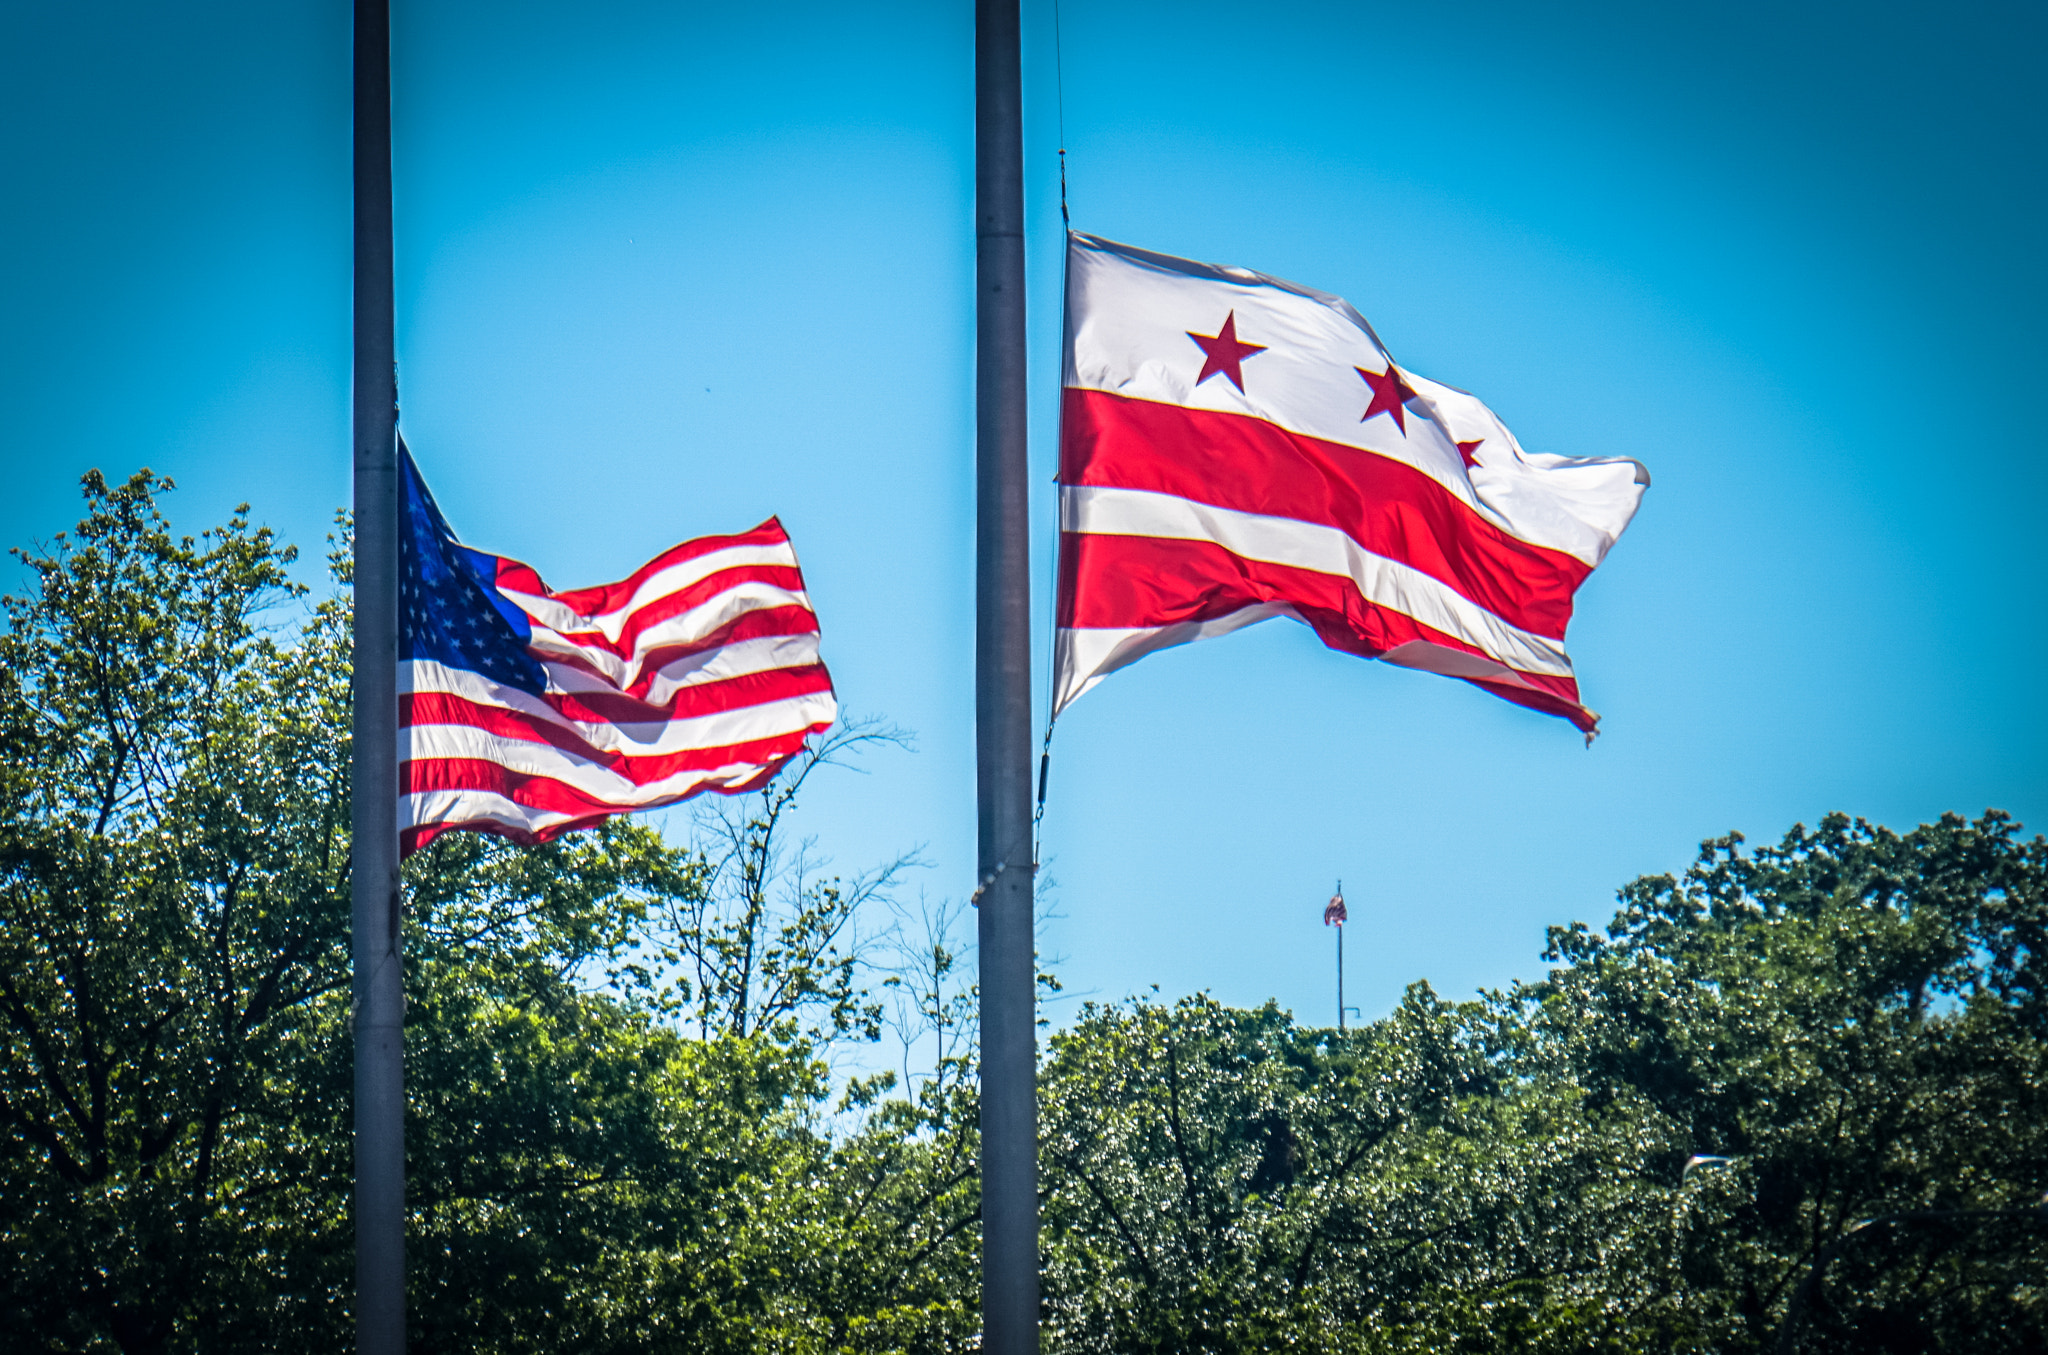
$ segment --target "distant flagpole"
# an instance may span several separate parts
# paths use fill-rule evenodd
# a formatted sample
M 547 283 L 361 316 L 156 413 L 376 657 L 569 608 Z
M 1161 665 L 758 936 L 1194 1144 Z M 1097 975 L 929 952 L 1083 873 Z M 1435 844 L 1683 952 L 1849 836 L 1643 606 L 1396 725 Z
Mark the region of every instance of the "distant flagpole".
M 1325 925 L 1334 927 L 1336 931 L 1336 966 L 1338 1027 L 1340 1031 L 1345 1030 L 1346 1014 L 1344 995 L 1343 952 L 1343 928 L 1348 919 L 1348 911 L 1343 897 L 1340 878 L 1336 890 L 1323 912 Z
M 985 1355 L 1037 1355 L 1039 1284 L 1037 1236 L 1035 1041 L 1028 512 L 1020 33 L 1019 0 L 976 0 L 977 555 L 976 694 L 979 884 L 977 888 L 980 992 L 983 1344 Z
M 389 0 L 356 0 L 354 55 L 354 311 L 353 434 L 354 569 L 351 879 L 353 976 L 351 1008 L 355 1050 L 354 1206 L 357 1262 L 356 1308 L 357 1350 L 363 1355 L 400 1355 L 405 1346 L 403 1008 L 400 960 L 397 802 L 398 499 L 390 131 Z

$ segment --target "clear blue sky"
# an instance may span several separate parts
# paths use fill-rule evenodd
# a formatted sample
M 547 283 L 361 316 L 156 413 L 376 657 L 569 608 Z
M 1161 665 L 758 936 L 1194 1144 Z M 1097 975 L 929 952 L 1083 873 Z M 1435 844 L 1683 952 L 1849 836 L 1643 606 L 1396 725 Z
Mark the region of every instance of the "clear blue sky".
M 1159 250 L 1260 269 L 1349 297 L 1407 366 L 1485 397 L 1532 451 L 1639 457 L 1657 480 L 1633 528 L 1583 591 L 1571 647 L 1606 733 L 1589 753 L 1570 728 L 1449 681 L 1338 656 L 1285 622 L 1144 660 L 1074 705 L 1059 730 L 1046 842 L 1059 913 L 1042 937 L 1071 989 L 1112 997 L 1153 984 L 1330 1019 L 1329 938 L 1319 908 L 1339 875 L 1352 902 L 1351 999 L 1372 1015 L 1418 976 L 1453 994 L 1536 974 L 1545 923 L 1608 919 L 1615 887 L 1639 872 L 1681 868 L 1701 837 L 1734 828 L 1762 838 L 1837 808 L 1899 826 L 1992 804 L 2048 829 L 2048 572 L 2043 562 L 2045 310 L 2040 6 L 1768 5 L 1266 5 L 1070 0 L 1063 11 L 1064 126 L 1076 227 Z M 616 578 L 668 543 L 782 514 L 802 554 L 845 705 L 915 729 L 920 749 L 820 787 L 810 826 L 847 867 L 926 842 L 934 896 L 971 887 L 971 6 L 395 3 L 399 376 L 405 430 L 456 530 L 568 587 Z M 172 473 L 174 518 L 196 531 L 243 499 L 313 556 L 349 485 L 349 18 L 337 4 L 13 5 L 0 12 L 1 539 L 16 544 L 69 526 L 84 469 Z M 1060 252 L 1053 8 L 1030 0 L 1026 48 L 1039 573 L 1049 578 Z

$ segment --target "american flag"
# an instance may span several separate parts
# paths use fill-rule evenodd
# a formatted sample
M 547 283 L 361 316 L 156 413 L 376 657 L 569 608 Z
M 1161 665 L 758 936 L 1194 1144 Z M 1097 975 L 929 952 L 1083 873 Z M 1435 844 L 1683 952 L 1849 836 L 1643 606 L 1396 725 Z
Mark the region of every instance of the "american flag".
M 555 593 L 525 564 L 463 547 L 449 530 L 407 451 L 402 453 L 405 505 L 401 529 L 400 745 L 399 825 L 403 852 L 410 853 L 441 833 L 461 829 L 492 832 L 529 845 L 596 823 L 613 814 L 671 804 L 707 790 L 733 794 L 757 788 L 836 718 L 836 696 L 818 650 L 818 627 L 789 538 L 776 518 L 740 535 L 699 538 L 671 548 L 619 583 Z
M 1575 592 L 1630 522 L 1650 477 L 1627 457 L 1580 459 L 1527 452 L 1483 402 L 1397 366 L 1361 315 L 1340 298 L 1246 270 L 1212 266 L 1079 235 L 1070 236 L 1061 467 L 1061 534 L 1054 712 L 1118 669 L 1150 653 L 1281 615 L 1307 622 L 1330 647 L 1464 680 L 1497 696 L 1569 719 L 1590 737 L 1598 718 L 1584 703 L 1563 639 Z

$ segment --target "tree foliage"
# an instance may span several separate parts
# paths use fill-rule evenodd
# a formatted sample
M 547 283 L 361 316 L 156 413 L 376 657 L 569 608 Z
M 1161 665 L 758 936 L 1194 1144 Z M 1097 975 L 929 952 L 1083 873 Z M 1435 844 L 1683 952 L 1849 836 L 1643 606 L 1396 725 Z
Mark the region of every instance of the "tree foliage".
M 1751 853 L 1736 835 L 1709 842 L 1685 876 L 1641 878 L 1622 891 L 1622 910 L 1603 939 L 1580 927 L 1552 931 L 1552 958 L 1566 966 L 1526 996 L 1547 1057 L 1577 1082 L 1595 1123 L 1630 1125 L 1642 1142 L 1644 1186 L 1678 1195 L 1664 1309 L 1685 1313 L 1710 1344 L 1767 1346 L 1813 1262 L 1859 1220 L 1916 1210 L 1995 1211 L 2034 1204 L 2048 1188 L 2048 1003 L 2043 1002 L 2043 927 L 2048 924 L 2048 846 L 1994 811 L 1971 823 L 1953 814 L 1904 835 L 1838 815 Z M 2037 1220 L 1959 1213 L 1902 1226 L 1887 1225 L 1845 1248 L 1801 1329 L 1812 1348 L 1905 1348 L 2038 1349 L 2048 1342 L 2048 1233 Z M 1688 1188 L 1683 1165 L 1695 1153 L 1730 1159 Z
M 278 646 L 262 627 L 266 606 L 290 597 L 290 552 L 241 516 L 198 540 L 172 536 L 152 497 L 169 484 L 142 473 L 118 487 L 87 477 L 88 515 L 73 535 L 22 556 L 36 587 L 27 597 L 6 599 L 8 630 L 0 638 L 0 742 L 6 815 L 0 831 L 0 998 L 6 1013 L 6 1080 L 0 1101 L 12 1144 L 3 1169 L 17 1266 L 8 1268 L 8 1300 L 59 1348 L 81 1348 L 99 1330 L 138 1350 L 162 1346 L 177 1308 L 223 1316 L 262 1299 L 240 1260 L 265 1249 L 259 1217 L 301 1189 L 309 1143 L 280 1143 L 253 1131 L 295 1098 L 289 1071 L 307 1052 L 310 1014 L 347 985 L 344 870 L 338 824 L 346 817 L 345 787 L 325 753 L 347 708 L 335 702 L 331 675 L 345 651 L 339 610 L 316 609 L 296 646 Z
M 711 851 L 692 864 L 696 877 L 664 891 L 646 934 L 669 981 L 653 984 L 661 1001 L 707 1038 L 715 1032 L 828 1041 L 849 1036 L 879 1039 L 883 1009 L 861 986 L 864 916 L 917 860 L 914 852 L 852 879 L 825 874 L 811 838 L 789 845 L 787 828 L 804 787 L 820 768 L 846 764 L 874 745 L 904 745 L 908 738 L 894 729 L 865 722 L 842 722 L 799 755 L 793 765 L 756 795 L 705 804 L 696 818 Z
M 1453 1003 L 1417 983 L 1386 1018 L 1343 1033 L 1198 997 L 1089 1006 L 1048 1041 L 1040 1079 L 1046 1349 L 1050 1352 L 1428 1352 L 2048 1351 L 2048 983 L 2048 845 L 1995 812 L 1898 832 L 1837 816 L 1753 851 L 1735 835 L 1707 843 L 1691 869 L 1626 885 L 1611 926 L 1553 929 L 1544 981 Z M 443 835 L 405 864 L 410 1314 L 417 1348 L 497 1352 L 938 1352 L 971 1348 L 978 1323 L 974 994 L 954 932 L 961 905 L 896 899 L 902 867 L 836 877 L 791 824 L 812 771 L 893 734 L 849 730 L 760 796 L 718 805 L 686 847 L 629 818 L 534 849 L 472 834 Z M 139 1352 L 338 1348 L 349 1342 L 348 607 L 345 547 L 331 595 L 311 602 L 291 580 L 292 553 L 242 512 L 196 540 L 171 533 L 148 472 L 117 485 L 89 476 L 79 530 L 20 556 L 28 584 L 0 631 L 0 1228 L 0 1315 L 10 1348 Z M 844 1078 L 845 1055 L 892 1029 L 903 1044 L 901 1071 Z
M 1552 930 L 1548 980 L 1470 1003 L 1445 1004 L 1419 984 L 1391 1016 L 1355 1033 L 1300 1029 L 1277 1010 L 1231 1011 L 1205 999 L 1094 1010 L 1054 1041 L 1045 1094 L 1050 1309 L 1063 1347 L 1078 1350 L 1773 1350 L 2032 1351 L 2048 1348 L 2048 1214 L 2048 1008 L 2042 1003 L 2042 927 L 2048 923 L 2048 846 L 1994 812 L 1973 823 L 1952 815 L 1903 835 L 1836 815 L 1752 853 L 1734 836 L 1710 842 L 1686 875 L 1634 881 L 1604 936 L 1580 925 Z
M 76 533 L 23 556 L 33 588 L 9 601 L 0 647 L 0 1231 L 16 1264 L 0 1273 L 9 1340 L 55 1350 L 340 1348 L 349 1341 L 348 612 L 346 592 L 297 608 L 289 551 L 242 516 L 196 540 L 173 536 L 155 502 L 170 483 L 143 473 L 118 486 L 87 477 L 87 516 Z M 858 1034 L 875 1019 L 837 942 L 874 884 L 803 875 L 792 919 L 777 911 L 774 839 L 741 820 L 755 908 L 737 921 L 716 911 L 720 863 L 628 819 L 533 850 L 470 834 L 444 835 L 405 865 L 410 1311 L 419 1348 L 487 1350 L 817 1350 L 962 1329 L 961 1270 L 973 1143 L 956 1133 L 957 1074 L 928 1105 L 903 1102 L 842 1143 L 821 1131 L 829 1084 L 820 1046 L 788 1018 L 818 1009 L 813 1035 Z M 691 940 L 713 950 L 744 933 L 768 985 L 689 1038 L 668 1020 L 681 989 L 662 959 L 678 916 L 696 919 Z M 793 787 L 770 796 L 770 828 Z

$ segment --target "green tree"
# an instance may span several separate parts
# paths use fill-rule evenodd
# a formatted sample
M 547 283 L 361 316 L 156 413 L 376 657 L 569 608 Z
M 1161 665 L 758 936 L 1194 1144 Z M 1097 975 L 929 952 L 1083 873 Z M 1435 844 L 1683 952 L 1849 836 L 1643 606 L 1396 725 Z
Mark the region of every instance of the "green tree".
M 0 998 L 5 1017 L 0 1110 L 9 1133 L 0 1172 L 12 1243 L 5 1293 L 17 1330 L 44 1333 L 51 1349 L 79 1349 L 104 1336 L 131 1350 L 163 1349 L 188 1316 L 195 1332 L 265 1297 L 248 1261 L 266 1245 L 253 1219 L 300 1188 L 303 1145 L 272 1153 L 252 1128 L 275 1118 L 292 1098 L 292 1069 L 310 1054 L 308 1014 L 346 985 L 345 786 L 329 754 L 342 712 L 328 675 L 344 651 L 343 617 L 332 606 L 314 611 L 297 646 L 279 646 L 262 627 L 267 608 L 296 594 L 285 573 L 293 554 L 242 516 L 197 540 L 172 536 L 152 497 L 170 484 L 143 472 L 117 487 L 87 476 L 88 515 L 73 535 L 21 556 L 34 589 L 6 600 L 7 631 L 0 635 L 0 796 Z
M 1093 1009 L 1054 1042 L 1044 1079 L 1047 1287 L 1054 1350 L 1701 1351 L 1826 1350 L 2048 1350 L 2048 1217 L 2035 1208 L 2048 1178 L 2048 1030 L 2040 952 L 2048 915 L 2048 846 L 1994 812 L 1971 824 L 1953 815 L 1903 835 L 1837 816 L 1752 854 L 1734 837 L 1710 842 L 1687 875 L 1634 881 L 1605 936 L 1581 926 L 1553 930 L 1548 980 L 1470 1003 L 1445 1004 L 1418 986 L 1392 1016 L 1350 1034 L 1298 1028 L 1278 1010 L 1231 1011 L 1205 999 Z
M 1478 1012 L 1446 1006 L 1418 985 L 1391 1019 L 1354 1034 L 1300 1028 L 1272 1004 L 1253 1012 L 1231 1010 L 1201 996 L 1165 1008 L 1149 1002 L 1087 1008 L 1071 1030 L 1055 1035 L 1044 1079 L 1042 1156 L 1047 1182 L 1048 1298 L 1057 1349 L 1080 1351 L 1249 1351 L 1273 1348 L 1343 1349 L 1348 1329 L 1413 1283 L 1406 1278 L 1439 1231 L 1428 1179 L 1452 1165 L 1444 1159 L 1472 1106 L 1487 1106 L 1494 1084 Z
M 1903 835 L 1839 815 L 1750 853 L 1737 835 L 1709 842 L 1686 875 L 1642 878 L 1622 891 L 1623 909 L 1603 938 L 1580 926 L 1552 931 L 1553 977 L 1526 993 L 1545 1062 L 1583 1089 L 1587 1120 L 1641 1146 L 1615 1165 L 1634 1185 L 1628 1210 L 1647 1221 L 1667 1197 L 1668 1228 L 1639 1226 L 1635 1252 L 1667 1263 L 1639 1266 L 1637 1288 L 1618 1297 L 1639 1314 L 1662 1308 L 1684 1316 L 1709 1349 L 1770 1349 L 1790 1301 L 1818 1258 L 1860 1220 L 1912 1211 L 2000 1210 L 2037 1203 L 2048 1186 L 2048 1014 L 2042 941 L 2048 922 L 2048 846 L 1994 811 L 1973 823 L 1952 815 Z M 1801 1316 L 1798 1348 L 1816 1350 L 1948 1349 L 1986 1352 L 2048 1348 L 2048 1219 L 1957 1214 L 1880 1227 L 1839 1248 L 1832 1277 Z M 1684 1166 L 1695 1155 L 1730 1159 L 1688 1180 Z
M 825 1044 L 848 1038 L 870 1042 L 880 1038 L 882 1008 L 862 985 L 863 956 L 874 950 L 874 937 L 860 930 L 877 905 L 887 904 L 903 872 L 919 863 L 913 852 L 852 878 L 826 874 L 813 839 L 787 840 L 799 797 L 818 769 L 849 763 L 878 745 L 907 746 L 907 735 L 875 722 L 846 720 L 828 732 L 757 793 L 736 800 L 714 799 L 696 813 L 701 842 L 709 843 L 690 880 L 662 892 L 642 931 L 649 957 L 664 966 L 647 980 L 657 1002 L 695 1026 L 699 1036 L 761 1034 Z
M 1052 1039 L 1041 1077 L 1047 1349 L 1052 1352 L 1566 1352 L 2048 1350 L 2048 1219 L 2032 1207 L 2048 1184 L 2048 845 L 1993 812 L 1898 833 L 1836 816 L 1753 852 L 1735 836 L 1710 842 L 1688 872 L 1632 882 L 1610 927 L 1553 929 L 1545 981 L 1452 1004 L 1418 983 L 1389 1017 L 1348 1033 L 1299 1026 L 1275 1007 L 1233 1011 L 1205 998 L 1090 1007 Z M 629 818 L 537 848 L 451 833 L 406 862 L 411 1316 L 419 1348 L 491 1352 L 940 1352 L 968 1347 L 977 1323 L 973 1000 L 947 906 L 899 910 L 897 931 L 868 925 L 902 868 L 836 879 L 788 835 L 809 771 L 881 735 L 858 728 L 762 795 L 704 821 L 713 851 L 674 846 Z M 117 486 L 89 476 L 79 531 L 22 556 L 31 585 L 0 631 L 0 1196 L 0 1317 L 13 1344 L 54 1350 L 255 1351 L 346 1345 L 350 1287 L 346 542 L 331 597 L 309 606 L 288 575 L 292 554 L 242 513 L 196 540 L 172 535 L 147 472 Z M 854 1079 L 832 1109 L 834 1051 L 889 1024 L 904 1040 L 903 1072 Z
M 0 1235 L 14 1264 L 0 1279 L 0 1315 L 13 1339 L 65 1351 L 341 1347 L 349 1341 L 348 680 L 347 541 L 333 555 L 338 592 L 309 609 L 287 575 L 292 553 L 241 516 L 196 540 L 173 536 L 154 499 L 171 485 L 144 472 L 118 487 L 87 477 L 87 517 L 76 534 L 25 556 L 34 589 L 8 602 L 0 663 Z M 876 1019 L 857 982 L 852 912 L 876 881 L 844 885 L 802 868 L 778 875 L 776 837 L 795 790 L 768 794 L 768 824 L 740 817 L 737 857 L 705 857 L 625 818 L 537 849 L 467 833 L 443 836 L 407 862 L 409 1309 L 420 1348 L 501 1351 L 940 1349 L 972 1324 L 961 1290 L 974 1193 L 959 1074 L 904 1102 L 879 1102 L 854 1134 L 825 1134 L 828 1072 L 813 1038 L 863 1037 Z M 752 944 L 697 1040 L 671 1023 L 687 997 L 669 963 Z M 737 860 L 745 887 L 719 892 Z

